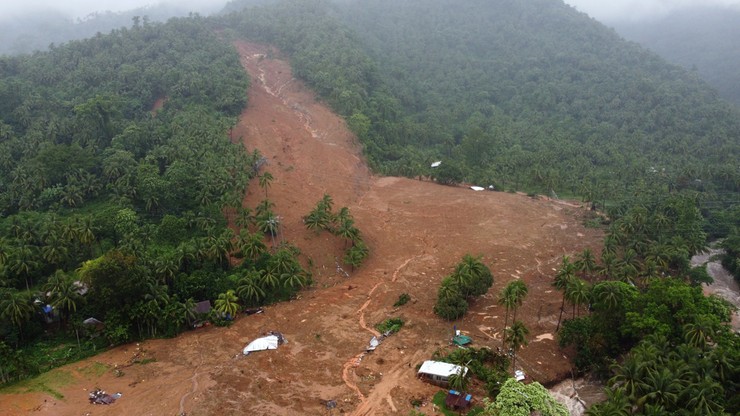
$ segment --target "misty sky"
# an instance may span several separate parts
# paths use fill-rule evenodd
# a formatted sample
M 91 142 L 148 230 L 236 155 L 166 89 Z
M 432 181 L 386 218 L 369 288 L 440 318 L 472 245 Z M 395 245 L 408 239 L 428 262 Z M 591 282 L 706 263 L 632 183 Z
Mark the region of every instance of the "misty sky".
M 29 11 L 50 10 L 62 11 L 74 17 L 84 17 L 95 11 L 122 11 L 144 6 L 162 3 L 172 3 L 180 5 L 189 5 L 194 11 L 213 10 L 215 6 L 222 6 L 228 0 L 68 0 L 64 1 L 56 0 L 0 0 L 0 19 L 19 15 Z M 563 0 L 567 3 L 599 20 L 606 21 L 625 20 L 638 20 L 652 16 L 659 16 L 674 10 L 695 5 L 732 5 L 740 7 L 740 0 Z
M 111 11 L 116 12 L 129 10 L 145 6 L 157 5 L 164 3 L 190 6 L 194 11 L 211 10 L 222 6 L 229 0 L 67 0 L 63 1 L 57 0 L 0 0 L 0 19 L 7 17 L 17 16 L 25 13 L 45 10 L 50 11 L 59 11 L 76 18 L 84 17 L 94 12 Z
M 740 7 L 740 0 L 563 0 L 568 4 L 574 6 L 580 11 L 584 12 L 601 21 L 634 20 L 640 20 L 645 18 L 661 16 L 675 10 L 700 5 L 712 5 Z

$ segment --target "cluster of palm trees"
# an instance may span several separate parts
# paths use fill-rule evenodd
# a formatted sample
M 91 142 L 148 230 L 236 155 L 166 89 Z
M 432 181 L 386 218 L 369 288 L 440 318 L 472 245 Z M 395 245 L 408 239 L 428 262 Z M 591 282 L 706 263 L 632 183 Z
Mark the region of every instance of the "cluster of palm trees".
M 587 415 L 592 416 L 645 414 L 650 415 L 666 414 L 711 415 L 731 414 L 725 404 L 733 403 L 736 410 L 738 406 L 736 393 L 738 385 L 737 353 L 733 353 L 725 347 L 710 348 L 708 344 L 701 339 L 687 333 L 686 342 L 678 345 L 672 345 L 666 337 L 658 335 L 647 338 L 626 356 L 621 363 L 612 365 L 613 377 L 608 381 L 607 399 L 604 403 L 595 405 L 588 410 Z M 726 395 L 734 393 L 736 397 Z
M 458 319 L 466 313 L 468 308 L 468 300 L 486 293 L 493 284 L 493 277 L 491 271 L 481 260 L 482 256 L 475 257 L 467 253 L 456 266 L 451 274 L 442 280 L 438 293 L 437 300 L 434 307 L 434 312 L 439 316 L 445 319 L 450 320 Z
M 359 229 L 355 226 L 354 219 L 346 206 L 341 208 L 335 214 L 332 210 L 333 206 L 333 201 L 330 195 L 325 194 L 313 210 L 303 218 L 305 226 L 310 230 L 314 230 L 318 232 L 322 230 L 327 231 L 345 240 L 345 254 L 343 258 L 344 263 L 350 265 L 353 269 L 359 267 L 369 254 L 369 249 L 363 240 Z

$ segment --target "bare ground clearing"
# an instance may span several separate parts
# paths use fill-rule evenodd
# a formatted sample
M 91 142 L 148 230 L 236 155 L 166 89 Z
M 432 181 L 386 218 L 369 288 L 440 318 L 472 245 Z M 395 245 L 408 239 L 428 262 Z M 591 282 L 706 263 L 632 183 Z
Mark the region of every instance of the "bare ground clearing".
M 360 147 L 341 119 L 320 103 L 309 89 L 293 78 L 289 66 L 273 48 L 237 41 L 242 63 L 252 78 L 248 106 L 233 133 L 250 151 L 256 148 L 270 160 L 266 169 L 276 178 L 267 192 L 283 222 L 284 238 L 297 244 L 312 262 L 316 284 L 293 301 L 267 307 L 264 314 L 240 318 L 229 328 L 204 328 L 167 340 L 153 340 L 140 343 L 145 355 L 157 361 L 125 367 L 123 377 L 114 376 L 113 366 L 125 364 L 136 351 L 137 345 L 122 346 L 92 358 L 56 370 L 44 376 L 46 391 L 25 392 L 19 387 L 0 396 L 0 415 L 175 415 L 184 410 L 189 415 L 262 415 L 331 414 L 320 400 L 337 400 L 338 407 L 333 414 L 373 415 L 408 414 L 411 398 L 429 399 L 439 389 L 416 380 L 414 368 L 438 349 L 447 347 L 453 324 L 471 336 L 476 346 L 499 346 L 505 311 L 495 303 L 499 290 L 512 279 L 524 279 L 531 291 L 518 315 L 531 330 L 530 345 L 522 349 L 518 362 L 534 379 L 547 383 L 569 374 L 569 363 L 552 338 L 561 297 L 549 284 L 562 255 L 599 245 L 601 232 L 581 226 L 584 209 L 516 194 L 476 191 L 401 178 L 372 176 L 363 160 Z M 442 321 L 431 313 L 438 284 L 465 253 L 480 254 L 493 271 L 495 282 L 488 294 L 476 301 L 463 319 L 454 323 Z M 366 263 L 347 279 L 336 272 L 335 257 L 342 257 L 342 243 L 333 236 L 306 231 L 301 219 L 326 192 L 332 196 L 337 207 L 348 206 L 372 251 Z M 373 354 L 361 355 L 377 322 L 393 316 L 403 317 L 407 323 L 399 333 L 386 339 Z M 269 330 L 281 331 L 289 342 L 277 350 L 243 356 L 239 353 L 247 342 Z M 88 405 L 86 391 L 97 386 L 124 396 L 111 406 Z M 254 207 L 265 194 L 254 180 L 244 204 Z M 402 292 L 410 294 L 413 301 L 395 310 L 392 306 Z M 433 415 L 430 404 L 420 410 Z M 47 391 L 59 392 L 64 398 L 56 398 Z

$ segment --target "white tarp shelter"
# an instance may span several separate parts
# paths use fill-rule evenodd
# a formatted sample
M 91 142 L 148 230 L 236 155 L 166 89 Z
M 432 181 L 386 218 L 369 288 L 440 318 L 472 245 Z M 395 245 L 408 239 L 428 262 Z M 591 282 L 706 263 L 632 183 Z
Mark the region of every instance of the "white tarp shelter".
M 485 190 L 485 188 L 478 186 L 470 186 L 470 190 L 471 189 L 474 191 L 481 191 Z
M 276 350 L 279 344 L 279 340 L 278 336 L 274 335 L 270 335 L 256 339 L 250 343 L 244 348 L 243 353 L 245 355 L 255 351 L 272 350 Z
M 439 167 L 442 163 L 442 161 L 436 161 L 431 164 L 432 169 L 433 168 L 435 168 Z
M 424 362 L 417 373 L 418 377 L 425 379 L 425 380 L 435 384 L 445 385 L 449 382 L 449 377 L 454 374 L 467 374 L 468 368 L 448 363 L 428 360 Z

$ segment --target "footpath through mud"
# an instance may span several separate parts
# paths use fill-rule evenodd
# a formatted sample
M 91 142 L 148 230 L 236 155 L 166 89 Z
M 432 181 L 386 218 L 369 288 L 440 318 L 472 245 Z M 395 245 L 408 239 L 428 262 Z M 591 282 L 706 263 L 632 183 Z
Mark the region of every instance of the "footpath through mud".
M 267 193 L 283 223 L 282 238 L 299 246 L 316 282 L 293 301 L 266 307 L 264 313 L 240 318 L 229 328 L 204 328 L 182 334 L 175 339 L 153 340 L 121 347 L 46 374 L 28 393 L 22 386 L 0 397 L 0 415 L 82 415 L 173 415 L 182 410 L 189 415 L 313 415 L 330 414 L 381 415 L 409 412 L 412 399 L 429 402 L 438 388 L 416 380 L 416 366 L 450 344 L 453 325 L 473 338 L 475 347 L 500 345 L 505 311 L 496 302 L 500 289 L 513 279 L 522 279 L 529 287 L 529 295 L 517 314 L 530 329 L 530 343 L 520 351 L 522 369 L 544 384 L 571 374 L 569 361 L 557 347 L 553 337 L 561 295 L 550 284 L 561 257 L 591 247 L 597 251 L 602 237 L 599 231 L 582 227 L 583 208 L 511 193 L 483 192 L 402 178 L 373 176 L 363 161 L 360 145 L 341 119 L 320 102 L 311 90 L 293 78 L 289 65 L 271 47 L 237 41 L 242 64 L 252 77 L 248 104 L 231 136 L 250 150 L 257 149 L 269 160 L 264 169 L 275 177 Z M 455 322 L 443 322 L 431 311 L 440 281 L 466 253 L 481 255 L 494 274 L 495 282 L 489 293 L 472 304 L 467 316 Z M 337 271 L 336 260 L 342 258 L 343 242 L 330 235 L 307 231 L 301 220 L 325 193 L 331 195 L 337 207 L 348 206 L 372 253 L 363 266 L 346 277 Z M 376 324 L 390 317 L 402 317 L 406 323 L 399 333 L 385 339 L 374 352 L 362 355 Z M 276 350 L 241 356 L 241 349 L 251 340 L 273 329 L 281 332 L 289 342 Z M 97 388 L 122 392 L 124 396 L 111 406 L 89 406 L 85 389 Z M 114 368 L 130 359 L 136 348 L 144 349 L 148 363 L 129 366 L 117 377 Z M 243 204 L 254 208 L 266 193 L 254 181 Z M 413 300 L 398 308 L 392 306 L 404 292 Z M 327 401 L 337 402 L 335 409 L 327 409 Z M 434 415 L 430 404 L 421 411 Z

